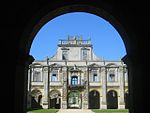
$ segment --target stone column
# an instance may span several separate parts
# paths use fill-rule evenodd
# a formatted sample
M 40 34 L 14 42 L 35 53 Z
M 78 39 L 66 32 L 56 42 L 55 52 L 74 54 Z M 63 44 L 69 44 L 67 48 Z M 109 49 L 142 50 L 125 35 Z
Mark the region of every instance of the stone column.
M 101 104 L 100 102 L 101 107 L 99 108 L 103 109 L 107 109 L 107 102 L 106 98 L 107 92 L 107 72 L 106 67 L 102 67 L 101 70 L 102 86 L 102 95 Z
M 63 109 L 67 109 L 67 94 L 68 92 L 67 89 L 68 91 L 67 86 L 67 82 L 68 76 L 67 78 L 68 74 L 67 70 L 68 72 L 67 67 L 63 67 L 62 72 L 63 77 L 62 84 L 63 84 L 62 95 L 61 108 Z
M 119 89 L 120 93 L 119 91 L 120 95 L 119 98 L 118 101 L 119 99 L 118 104 L 118 109 L 125 109 L 124 95 L 124 71 L 122 66 L 120 66 L 119 69 L 119 79 L 120 91 Z
M 101 81 L 102 77 L 101 76 L 101 68 L 98 68 L 98 75 L 99 75 L 98 79 L 100 83 L 101 84 L 102 84 Z M 100 106 L 99 107 L 101 110 L 101 104 L 102 96 L 101 92 L 98 93 L 100 94 L 99 97 L 100 101 L 99 99 L 100 105 L 99 103 Z M 100 87 L 101 87 L 101 86 L 100 85 Z
M 48 95 L 49 89 L 49 85 L 48 82 L 49 84 L 48 80 L 49 82 L 48 78 L 49 80 L 48 74 L 49 76 L 48 71 L 49 73 L 48 68 L 49 67 L 44 67 L 43 69 L 44 83 L 44 92 L 43 103 L 43 107 L 44 109 L 48 109 L 48 105 L 49 107 L 48 102 Z
M 87 66 L 84 70 L 85 70 L 84 73 L 84 81 L 85 85 L 84 83 L 85 87 L 85 88 L 83 92 L 82 99 L 82 109 L 88 109 L 89 93 L 89 71 Z

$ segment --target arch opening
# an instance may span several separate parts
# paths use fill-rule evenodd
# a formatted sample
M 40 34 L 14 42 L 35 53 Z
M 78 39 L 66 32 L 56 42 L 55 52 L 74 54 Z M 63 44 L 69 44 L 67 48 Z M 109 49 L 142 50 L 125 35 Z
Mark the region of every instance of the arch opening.
M 77 109 L 81 108 L 81 95 L 79 91 L 70 91 L 68 95 L 68 108 L 75 109 Z
M 61 104 L 61 98 L 60 100 L 61 95 L 59 91 L 56 90 L 52 90 L 49 95 L 49 108 L 56 109 L 60 109 L 61 107 L 60 108 Z
M 31 94 L 31 108 L 36 109 L 41 109 L 42 108 L 41 103 L 42 97 L 42 93 L 38 90 L 36 89 L 32 91 Z
M 40 28 L 41 25 L 36 28 Z M 46 22 L 47 18 L 46 18 L 45 22 Z M 26 49 L 30 49 L 27 47 Z M 30 43 L 33 41 L 29 42 Z M 98 15 L 100 15 L 99 13 Z M 92 12 L 92 11 L 89 11 Z M 34 34 L 35 32 L 33 33 Z M 36 29 L 36 30 L 38 30 Z M 95 13 L 95 12 L 94 13 Z M 103 16 L 104 16 L 104 15 Z M 105 15 L 106 16 L 106 15 Z M 44 23 L 43 24 L 44 24 Z M 32 37 L 33 38 L 33 37 Z M 33 39 L 32 40 L 33 40 Z M 30 44 L 29 44 L 30 45 Z M 28 52 L 29 52 L 29 51 Z M 97 107 L 96 108 L 97 108 Z
M 98 91 L 94 90 L 90 92 L 89 93 L 89 109 L 99 109 L 100 107 L 100 93 Z
M 112 90 L 110 91 L 108 91 L 107 94 L 107 108 L 110 109 L 117 109 L 118 107 L 118 95 L 116 91 Z

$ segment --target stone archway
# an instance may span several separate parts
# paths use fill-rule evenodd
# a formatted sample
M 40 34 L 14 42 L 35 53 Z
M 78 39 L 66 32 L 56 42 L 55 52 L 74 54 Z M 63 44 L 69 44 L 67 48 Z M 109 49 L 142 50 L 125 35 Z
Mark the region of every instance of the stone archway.
M 122 26 L 120 25 L 122 24 L 118 24 L 118 21 L 111 15 L 103 10 L 100 9 L 89 5 L 71 5 L 67 6 L 61 7 L 57 10 L 55 10 L 51 12 L 46 15 L 40 20 L 38 24 L 36 24 L 36 25 L 31 33 L 30 37 L 29 38 L 33 40 L 33 36 L 35 36 L 37 32 L 37 30 L 39 30 L 45 23 L 58 16 L 66 13 L 75 12 L 73 11 L 82 12 L 87 12 L 92 14 L 96 14 L 98 16 L 102 17 L 104 19 L 110 20 L 108 21 L 112 24 L 110 25 L 117 25 L 113 27 L 119 28 L 121 29 L 116 29 L 121 31 L 119 32 L 123 34 L 121 34 L 123 37 L 123 40 L 126 41 L 128 40 L 124 40 L 124 38 L 127 38 L 127 34 L 125 34 L 125 33 Z M 26 53 L 27 52 L 28 52 L 32 42 L 28 42 L 28 44 L 24 46 L 28 46 L 27 49 Z M 54 11 L 58 11 L 57 13 Z M 99 107 L 95 107 L 93 108 L 97 108 Z M 89 8 L 89 10 L 86 9 Z M 53 14 L 55 15 L 50 15 Z M 76 80 L 78 79 L 73 79 Z
M 116 91 L 112 90 L 111 90 L 107 92 L 107 109 L 117 109 L 118 107 L 118 96 Z
M 134 5 L 128 1 L 124 4 L 123 2 L 106 2 L 102 0 L 93 2 L 94 1 L 83 1 L 79 0 L 66 2 L 65 0 L 59 1 L 51 0 L 49 7 L 45 8 L 48 2 L 37 1 L 35 2 L 30 2 L 26 0 L 23 0 L 23 3 L 19 2 L 12 2 L 12 6 L 6 7 L 10 10 L 15 13 L 9 13 L 13 21 L 8 22 L 6 18 L 6 20 L 9 25 L 13 25 L 13 29 L 6 29 L 7 34 L 7 38 L 3 38 L 3 42 L 6 43 L 3 48 L 9 51 L 13 51 L 13 54 L 3 54 L 5 62 L 4 65 L 6 65 L 6 63 L 14 65 L 10 70 L 8 74 L 4 79 L 7 79 L 10 84 L 9 87 L 12 93 L 11 94 L 13 98 L 7 98 L 13 100 L 9 104 L 10 106 L 15 105 L 13 110 L 17 113 L 25 113 L 26 107 L 26 94 L 27 92 L 25 88 L 27 86 L 25 82 L 27 81 L 26 73 L 26 69 L 28 66 L 29 55 L 28 52 L 30 48 L 29 46 L 32 42 L 34 35 L 30 33 L 34 28 L 36 33 L 39 29 L 38 25 L 38 21 L 42 26 L 44 22 L 45 23 L 44 19 L 40 19 L 48 13 L 53 11 L 53 9 L 58 9 L 53 13 L 50 14 L 53 15 L 49 18 L 53 18 L 64 13 L 74 11 L 78 11 L 84 9 L 84 11 L 90 12 L 90 10 L 95 8 L 85 7 L 81 7 L 84 3 L 88 5 L 94 6 L 100 9 L 100 11 L 93 11 L 94 14 L 98 14 L 99 12 L 103 13 L 103 10 L 105 10 L 116 18 L 120 22 L 118 23 L 112 22 L 108 15 L 106 16 L 106 20 L 111 21 L 113 24 L 119 26 L 115 28 L 119 29 L 118 30 L 122 31 L 122 36 L 126 37 L 124 34 L 125 31 L 129 36 L 126 40 L 126 45 L 128 53 L 124 60 L 128 63 L 130 70 L 131 77 L 129 77 L 129 81 L 130 89 L 129 88 L 130 96 L 131 108 L 131 112 L 134 113 L 135 111 L 142 112 L 148 109 L 144 105 L 138 104 L 142 101 L 143 103 L 148 98 L 142 93 L 146 94 L 147 90 L 145 89 L 147 81 L 145 75 L 147 75 L 148 66 L 146 66 L 148 57 L 147 53 L 148 49 L 148 44 L 147 46 L 148 39 L 145 34 L 147 34 L 143 28 L 147 25 L 147 16 L 144 15 L 148 13 L 147 7 L 141 8 L 141 6 L 145 6 L 148 2 L 140 2 L 141 4 Z M 59 10 L 60 7 L 72 5 L 73 4 L 80 6 L 76 9 L 72 7 L 67 9 Z M 139 15 L 139 9 L 144 12 L 140 17 Z M 122 30 L 122 27 L 119 27 L 120 24 L 127 30 Z M 143 40 L 140 38 L 145 35 Z M 38 11 L 40 15 L 36 15 Z M 23 102 L 25 104 L 19 104 Z M 32 21 L 28 23 L 31 19 Z M 28 38 L 31 36 L 33 38 Z M 8 43 L 8 39 L 9 41 L 11 43 Z M 40 9 L 44 8 L 44 10 Z M 33 9 L 30 11 L 28 10 Z M 5 66 L 2 67 L 5 68 Z
M 42 93 L 38 90 L 36 89 L 32 91 L 31 94 L 31 108 L 37 108 L 35 109 L 40 108 L 38 109 L 42 108 L 41 103 L 42 97 Z
M 79 91 L 72 91 L 68 93 L 68 108 L 81 108 L 81 103 L 82 105 L 81 100 L 81 95 Z
M 49 108 L 53 108 L 60 109 L 61 107 L 61 101 L 60 96 L 61 96 L 60 92 L 56 90 L 52 90 L 49 95 Z
M 98 91 L 94 90 L 92 91 L 90 91 L 89 94 L 89 109 L 99 109 L 100 107 L 100 93 Z

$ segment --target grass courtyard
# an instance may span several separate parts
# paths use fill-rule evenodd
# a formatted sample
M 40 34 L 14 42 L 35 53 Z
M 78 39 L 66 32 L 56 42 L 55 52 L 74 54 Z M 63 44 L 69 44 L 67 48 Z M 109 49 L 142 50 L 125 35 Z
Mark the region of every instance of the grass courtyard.
M 96 109 L 92 109 L 93 112 L 98 113 L 129 113 L 128 110 L 128 109 L 119 110 L 117 109 L 108 109 L 104 110 Z M 28 110 L 28 112 L 26 113 L 58 113 L 56 112 L 60 109 L 38 109 L 36 110 Z
M 27 113 L 55 113 L 60 109 L 38 109 L 36 110 L 28 110 Z

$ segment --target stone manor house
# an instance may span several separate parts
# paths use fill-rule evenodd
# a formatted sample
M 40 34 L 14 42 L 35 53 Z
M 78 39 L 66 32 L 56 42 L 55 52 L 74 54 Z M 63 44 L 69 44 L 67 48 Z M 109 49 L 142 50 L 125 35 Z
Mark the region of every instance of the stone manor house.
M 33 108 L 40 107 L 46 109 L 50 108 L 65 109 L 69 108 L 88 109 L 123 109 L 128 108 L 128 72 L 126 64 L 122 60 L 114 61 L 110 61 L 99 58 L 93 53 L 93 46 L 90 39 L 86 40 L 83 40 L 82 37 L 76 36 L 72 37 L 70 36 L 65 40 L 59 40 L 58 47 L 55 55 L 45 60 L 36 60 L 29 66 L 28 75 L 28 93 L 27 108 Z

